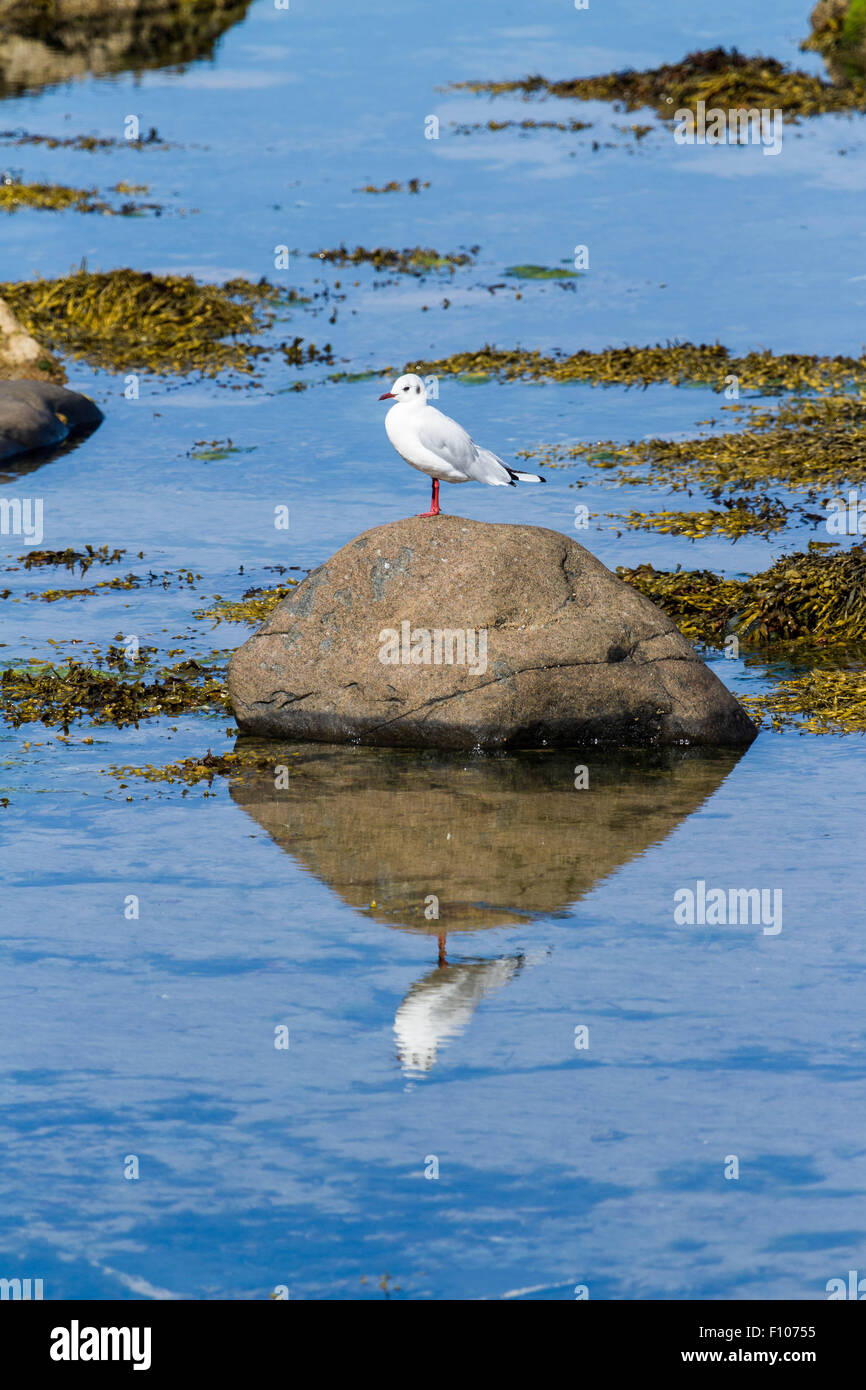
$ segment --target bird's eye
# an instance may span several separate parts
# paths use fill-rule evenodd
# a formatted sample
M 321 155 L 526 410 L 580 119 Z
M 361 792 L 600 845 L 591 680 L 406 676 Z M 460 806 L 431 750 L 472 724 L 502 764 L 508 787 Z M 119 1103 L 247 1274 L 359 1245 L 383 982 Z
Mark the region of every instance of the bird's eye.
M 404 390 L 402 391 L 407 391 L 410 389 L 408 385 L 407 385 L 402 388 Z

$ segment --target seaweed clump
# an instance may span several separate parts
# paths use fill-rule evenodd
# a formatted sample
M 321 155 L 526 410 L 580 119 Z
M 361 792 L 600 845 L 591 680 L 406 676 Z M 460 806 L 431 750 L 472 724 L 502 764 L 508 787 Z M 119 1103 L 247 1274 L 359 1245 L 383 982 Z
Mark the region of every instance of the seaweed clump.
M 411 194 L 417 194 L 422 190 L 431 186 L 429 181 L 422 181 L 417 178 L 410 178 L 405 185 L 398 180 L 392 180 L 380 187 L 370 184 L 364 186 L 354 191 L 370 194 L 385 194 L 405 191 Z
M 618 576 L 649 597 L 671 616 L 686 637 L 719 647 L 731 633 L 750 646 L 855 646 L 866 641 L 866 545 L 859 544 L 845 550 L 813 542 L 807 551 L 781 557 L 768 570 L 741 580 L 724 578 L 710 571 L 657 571 L 650 565 L 617 569 Z
M 127 148 L 140 149 L 149 146 L 157 145 L 163 149 L 175 148 L 161 139 L 156 129 L 151 127 L 147 136 L 143 136 L 135 140 L 130 140 L 113 137 L 99 137 L 91 135 L 80 135 L 63 137 L 17 130 L 0 131 L 0 142 L 18 146 L 31 145 L 43 145 L 50 149 L 64 148 L 88 152 L 110 148 Z
M 98 213 L 111 216 L 140 216 L 146 211 L 161 211 L 160 204 L 138 202 L 128 199 L 119 206 L 115 207 L 103 199 L 96 188 L 82 189 L 59 184 L 21 182 L 6 176 L 0 180 L 0 211 L 14 213 L 24 208 L 55 211 L 76 211 L 84 213 Z M 113 191 L 122 193 L 129 190 L 120 183 Z
M 560 267 L 547 267 L 529 263 L 507 267 L 504 273 L 507 277 L 531 280 L 573 280 L 579 278 L 578 272 Z
M 514 120 L 495 121 L 491 120 L 485 123 L 460 123 L 455 125 L 455 133 L 466 135 L 475 130 L 489 130 L 495 132 L 514 128 L 526 131 L 530 130 L 549 129 L 564 132 L 576 132 L 591 128 L 593 123 L 573 119 L 567 122 L 547 121 L 536 121 L 529 118 L 520 121 Z M 652 127 L 642 127 L 643 133 L 647 133 Z M 639 127 L 632 127 L 636 132 Z
M 776 730 L 794 727 L 799 733 L 835 734 L 866 733 L 866 670 L 860 666 L 844 670 L 816 670 L 780 681 L 774 690 L 764 695 L 740 696 L 741 701 L 752 717 Z
M 720 344 L 694 344 L 686 342 L 577 351 L 571 354 L 556 352 L 545 354 L 536 349 L 499 349 L 488 344 L 479 350 L 454 353 L 448 358 L 413 361 L 402 368 L 424 374 L 470 375 L 476 379 L 582 381 L 603 385 L 645 386 L 657 382 L 704 384 L 721 393 L 733 377 L 737 378 L 739 389 L 767 392 L 787 390 L 817 390 L 866 384 L 866 357 L 778 354 L 764 351 L 735 356 Z M 395 370 L 391 365 L 383 370 L 383 375 Z
M 695 110 L 700 100 L 710 107 L 729 109 L 756 108 L 781 108 L 787 120 L 830 112 L 866 109 L 866 86 L 852 76 L 845 85 L 837 85 L 762 55 L 747 56 L 735 49 L 716 48 L 689 53 L 680 61 L 645 70 L 626 69 L 584 78 L 550 81 L 539 74 L 507 81 L 470 81 L 453 84 L 455 88 L 493 95 L 520 93 L 527 99 L 535 96 L 614 102 L 628 111 L 649 107 L 663 120 L 672 120 L 679 109 Z
M 712 535 L 724 536 L 735 542 L 747 534 L 768 537 L 785 528 L 791 510 L 777 499 L 740 497 L 736 499 L 726 499 L 722 509 L 679 511 L 667 510 L 650 514 L 632 510 L 622 518 L 611 512 L 627 529 L 654 531 L 664 534 L 681 535 L 693 540 Z
M 0 673 L 0 710 L 13 727 L 32 722 L 59 727 L 66 733 L 72 722 L 90 715 L 92 725 L 111 724 L 117 727 L 136 725 L 143 719 L 166 715 L 174 716 L 197 711 L 228 708 L 228 699 L 222 672 L 189 659 L 166 669 L 153 678 L 125 679 L 122 675 L 70 661 L 66 664 L 34 663 L 28 666 L 10 667 Z
M 400 250 L 382 247 L 368 249 L 360 246 L 351 251 L 343 245 L 337 248 L 310 253 L 311 257 L 339 266 L 369 264 L 378 272 L 389 270 L 418 277 L 430 271 L 447 271 L 452 274 L 456 268 L 473 264 L 480 247 L 474 245 L 466 252 L 441 254 L 433 249 L 417 247 Z
M 113 371 L 196 372 L 212 376 L 225 369 L 250 374 L 266 348 L 247 339 L 271 325 L 279 291 L 266 281 L 231 280 L 222 285 L 200 284 L 191 276 L 159 276 L 124 268 L 101 273 L 82 270 L 62 278 L 0 283 L 0 293 L 30 332 L 56 349 Z M 325 346 L 322 360 L 329 360 L 330 345 Z M 314 359 L 321 354 L 312 344 Z
M 264 755 L 259 751 L 248 750 L 214 754 L 208 749 L 205 755 L 181 760 L 162 766 L 147 764 L 140 767 L 129 765 L 110 768 L 111 773 L 115 776 L 129 777 L 134 776 L 150 782 L 184 783 L 190 786 L 204 782 L 211 786 L 215 777 L 230 777 L 246 770 L 264 771 L 274 769 L 274 757 Z
M 740 696 L 741 701 L 756 720 L 774 729 L 795 728 L 801 733 L 866 733 L 866 545 L 856 545 L 846 552 L 813 542 L 807 552 L 782 556 L 769 570 L 740 580 L 725 578 L 707 570 L 662 572 L 647 564 L 634 569 L 618 568 L 619 577 L 649 597 L 673 619 L 686 638 L 719 648 L 734 636 L 759 658 L 768 656 L 790 662 L 812 662 L 814 669 L 798 674 L 789 672 L 766 694 Z
M 288 596 L 299 581 L 290 579 L 272 588 L 254 587 L 246 591 L 240 600 L 227 599 L 217 595 L 209 608 L 195 612 L 194 616 L 199 619 L 208 618 L 218 622 L 240 622 L 257 625 L 264 621 L 284 598 Z
M 713 495 L 773 483 L 814 495 L 816 491 L 866 483 L 866 397 L 859 395 L 825 395 L 812 398 L 792 398 L 771 409 L 761 405 L 748 406 L 745 428 L 686 440 L 648 439 L 621 445 L 612 441 L 541 448 L 523 452 L 521 456 L 540 458 L 549 468 L 582 459 L 598 469 L 618 469 L 619 482 L 660 482 L 678 492 L 697 484 Z M 743 407 L 725 407 L 739 412 Z M 816 373 L 824 368 L 816 363 Z
M 25 570 L 44 567 L 64 567 L 71 571 L 79 564 L 82 576 L 95 563 L 107 565 L 120 562 L 127 552 L 123 549 L 116 548 L 110 551 L 107 544 L 95 547 L 87 543 L 84 551 L 77 551 L 71 547 L 61 550 L 38 549 L 27 552 L 17 557 Z
M 692 570 L 658 571 L 650 564 L 644 564 L 633 568 L 618 566 L 616 572 L 621 579 L 649 598 L 671 617 L 686 638 L 712 646 L 722 645 L 731 621 L 742 609 L 744 601 L 744 581 L 724 578 L 708 570 Z

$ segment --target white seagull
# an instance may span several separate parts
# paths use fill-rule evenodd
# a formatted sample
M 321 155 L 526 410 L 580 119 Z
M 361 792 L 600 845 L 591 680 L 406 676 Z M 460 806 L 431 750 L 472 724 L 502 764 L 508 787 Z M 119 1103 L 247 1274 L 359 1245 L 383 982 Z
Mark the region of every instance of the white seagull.
M 419 515 L 434 516 L 439 514 L 439 481 L 454 483 L 475 481 L 490 485 L 515 485 L 517 481 L 544 482 L 543 477 L 513 469 L 492 452 L 477 445 L 461 425 L 427 403 L 426 387 L 420 377 L 412 373 L 401 375 L 379 399 L 393 399 L 395 403 L 385 417 L 386 433 L 397 453 L 409 464 L 432 478 L 432 497 L 430 510 Z

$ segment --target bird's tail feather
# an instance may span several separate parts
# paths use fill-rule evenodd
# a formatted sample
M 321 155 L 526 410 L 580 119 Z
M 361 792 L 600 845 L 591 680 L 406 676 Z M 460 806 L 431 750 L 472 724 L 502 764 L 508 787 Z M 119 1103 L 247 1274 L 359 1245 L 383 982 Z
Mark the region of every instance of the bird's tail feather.
M 508 471 L 512 479 L 516 481 L 523 481 L 537 483 L 547 481 L 543 476 L 515 470 L 509 468 Z

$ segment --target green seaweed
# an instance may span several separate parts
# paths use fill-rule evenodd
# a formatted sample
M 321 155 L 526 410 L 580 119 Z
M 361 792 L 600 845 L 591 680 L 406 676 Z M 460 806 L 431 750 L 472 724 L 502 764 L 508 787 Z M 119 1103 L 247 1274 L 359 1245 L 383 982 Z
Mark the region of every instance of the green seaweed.
M 839 0 L 835 3 L 824 0 L 816 6 L 811 15 L 812 33 L 800 46 L 802 50 L 819 52 L 823 57 L 832 77 L 839 82 L 862 82 L 866 73 L 866 0 Z
M 862 43 L 866 37 L 866 0 L 849 0 L 847 11 L 844 18 L 840 38 L 842 44 L 852 48 Z
M 579 278 L 577 271 L 560 268 L 552 268 L 531 264 L 525 264 L 508 267 L 504 272 L 508 277 L 530 280 L 556 280 L 575 279 Z
M 415 247 L 402 250 L 382 247 L 368 249 L 358 246 L 352 252 L 343 245 L 337 248 L 310 253 L 311 257 L 339 266 L 369 264 L 378 272 L 389 270 L 404 274 L 420 276 L 430 271 L 447 271 L 452 274 L 456 268 L 471 265 L 480 248 L 476 246 L 471 247 L 468 252 L 442 254 L 428 248 Z
M 186 456 L 198 461 L 209 462 L 222 461 L 232 456 L 248 454 L 256 451 L 257 446 L 235 446 L 231 438 L 225 440 L 195 441 L 192 449 L 187 451 Z

